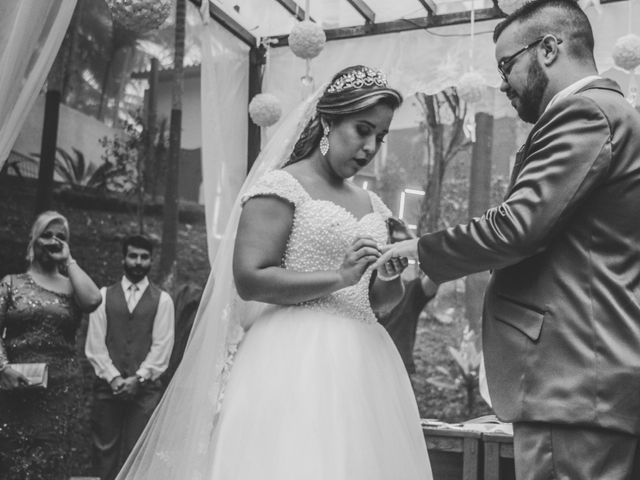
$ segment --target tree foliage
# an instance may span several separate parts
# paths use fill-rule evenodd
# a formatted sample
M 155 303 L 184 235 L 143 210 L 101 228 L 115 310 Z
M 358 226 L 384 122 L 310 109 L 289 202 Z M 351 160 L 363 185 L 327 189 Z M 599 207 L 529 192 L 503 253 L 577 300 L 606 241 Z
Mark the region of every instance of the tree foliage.
M 426 171 L 424 188 L 425 194 L 423 199 L 418 227 L 419 232 L 433 231 L 440 227 L 442 188 L 443 181 L 447 168 L 456 155 L 469 147 L 470 143 L 464 135 L 463 124 L 466 113 L 466 104 L 459 98 L 455 87 L 450 87 L 434 95 L 417 92 L 416 96 L 424 117 L 420 124 L 425 140 Z

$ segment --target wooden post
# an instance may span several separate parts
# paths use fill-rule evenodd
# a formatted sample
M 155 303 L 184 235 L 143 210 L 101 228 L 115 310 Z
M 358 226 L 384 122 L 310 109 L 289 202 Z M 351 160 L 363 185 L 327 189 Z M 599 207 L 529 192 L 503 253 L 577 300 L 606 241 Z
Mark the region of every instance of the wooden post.
M 38 175 L 35 208 L 36 215 L 52 208 L 54 176 L 56 155 L 60 105 L 69 69 L 68 64 L 71 58 L 73 46 L 74 34 L 71 29 L 75 28 L 78 14 L 76 10 L 59 51 L 48 75 L 41 143 L 39 169 Z
M 41 151 L 37 184 L 35 212 L 37 214 L 52 208 L 54 170 L 57 145 L 57 139 L 61 93 L 58 89 L 48 89 L 46 94 L 44 114 L 43 130 L 41 144 Z
M 159 172 L 158 165 L 158 160 L 156 156 L 157 113 L 158 82 L 159 62 L 157 58 L 151 58 L 150 72 L 148 80 L 149 86 L 147 96 L 146 128 L 145 143 L 145 150 L 146 154 L 144 186 L 145 190 L 150 194 L 155 201 L 157 194 L 157 188 Z
M 182 95 L 184 80 L 184 63 L 186 12 L 186 0 L 177 0 L 176 7 L 174 75 L 172 94 L 172 105 L 170 125 L 169 157 L 163 214 L 163 225 L 162 248 L 160 262 L 160 283 L 165 290 L 171 292 L 176 281 L 176 265 L 179 205 L 178 201 L 179 167 L 181 144 L 182 112 Z
M 146 192 L 152 192 L 155 200 L 156 187 L 155 187 L 158 175 L 156 167 L 156 154 L 155 145 L 157 116 L 158 90 L 158 58 L 151 58 L 151 69 L 149 75 L 149 87 L 145 93 L 147 104 L 144 137 L 144 150 L 138 153 L 138 183 L 137 188 L 138 200 L 137 204 L 138 226 L 138 231 L 143 235 L 145 230 L 144 223 L 144 218 L 145 196 Z
M 491 174 L 492 164 L 491 160 L 493 139 L 493 117 L 486 113 L 477 113 L 475 117 L 476 123 L 476 141 L 473 145 L 471 162 L 468 212 L 469 218 L 480 216 L 490 207 L 491 197 Z M 482 303 L 485 288 L 488 280 L 487 272 L 483 272 L 467 276 L 465 280 L 465 309 L 469 327 L 478 334 L 477 341 L 480 342 Z

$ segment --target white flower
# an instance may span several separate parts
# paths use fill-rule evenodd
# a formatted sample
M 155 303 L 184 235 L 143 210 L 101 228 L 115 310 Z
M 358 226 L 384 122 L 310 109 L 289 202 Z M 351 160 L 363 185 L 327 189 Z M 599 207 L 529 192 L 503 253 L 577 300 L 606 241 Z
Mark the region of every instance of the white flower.
M 508 15 L 512 13 L 526 3 L 527 3 L 527 0 L 498 0 L 498 6 L 501 11 Z
M 458 96 L 467 103 L 476 103 L 481 99 L 485 88 L 485 83 L 483 78 L 479 73 L 471 71 L 464 74 L 460 77 L 457 87 Z
M 288 38 L 290 47 L 294 54 L 299 57 L 305 59 L 310 59 L 316 57 L 322 50 L 326 42 L 326 36 L 324 31 L 318 24 L 308 21 L 304 21 L 296 24 L 291 31 Z
M 278 98 L 271 94 L 263 93 L 255 96 L 251 101 L 249 105 L 249 114 L 253 122 L 258 126 L 265 127 L 275 124 L 280 118 L 282 111 Z
M 633 34 L 628 34 L 618 39 L 615 44 L 612 54 L 614 62 L 617 66 L 629 71 L 634 70 L 640 63 L 640 36 Z
M 172 0 L 108 0 L 108 4 L 112 14 L 113 22 L 122 28 L 126 30 L 138 33 L 144 33 L 157 28 L 166 20 L 171 11 L 173 3 Z
M 227 343 L 232 345 L 236 345 L 240 342 L 244 335 L 244 330 L 241 326 L 237 324 L 232 324 L 229 328 L 227 335 Z

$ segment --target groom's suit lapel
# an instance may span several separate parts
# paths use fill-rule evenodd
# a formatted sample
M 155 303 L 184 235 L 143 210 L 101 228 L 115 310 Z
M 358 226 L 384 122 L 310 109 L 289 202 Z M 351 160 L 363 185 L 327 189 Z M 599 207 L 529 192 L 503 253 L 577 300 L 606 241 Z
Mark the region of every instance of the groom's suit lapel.
M 516 153 L 514 164 L 512 170 L 509 184 L 506 192 L 505 199 L 509 196 L 515 184 L 517 178 L 524 165 L 524 161 L 526 157 L 525 153 L 528 142 L 521 147 Z
M 518 177 L 526 162 L 527 154 L 530 147 L 531 140 L 533 135 L 538 129 L 547 120 L 541 121 L 545 115 L 546 111 L 541 118 L 534 125 L 531 130 L 524 145 L 518 150 L 511 173 L 510 182 L 506 192 L 505 199 L 510 195 Z M 619 94 L 623 95 L 618 85 L 610 79 L 602 78 L 604 79 L 595 80 L 589 83 L 578 90 L 576 94 L 583 92 L 590 89 L 599 89 L 610 90 Z

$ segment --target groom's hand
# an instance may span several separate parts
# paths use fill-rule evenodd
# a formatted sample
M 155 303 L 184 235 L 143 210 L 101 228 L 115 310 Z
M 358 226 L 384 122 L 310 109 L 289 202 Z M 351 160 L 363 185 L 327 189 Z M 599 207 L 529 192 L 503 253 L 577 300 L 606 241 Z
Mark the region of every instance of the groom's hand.
M 399 258 L 418 259 L 418 238 L 403 241 L 388 245 L 381 246 L 382 255 L 378 259 L 374 265 L 374 268 L 378 268 L 393 258 Z

